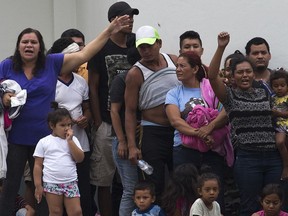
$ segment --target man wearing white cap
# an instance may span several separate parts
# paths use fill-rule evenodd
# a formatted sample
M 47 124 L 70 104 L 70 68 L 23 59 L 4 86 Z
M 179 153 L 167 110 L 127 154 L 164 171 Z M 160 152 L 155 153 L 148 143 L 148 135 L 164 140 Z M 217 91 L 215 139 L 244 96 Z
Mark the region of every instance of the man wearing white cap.
M 141 26 L 136 33 L 136 46 L 141 56 L 141 60 L 136 63 L 129 71 L 126 78 L 125 103 L 126 104 L 125 121 L 125 125 L 128 142 L 129 154 L 129 159 L 134 163 L 142 156 L 154 169 L 153 175 L 144 177 L 152 181 L 156 187 L 156 197 L 160 198 L 160 196 L 164 188 L 165 172 L 165 165 L 170 171 L 172 168 L 172 154 L 174 130 L 170 125 L 164 109 L 164 105 L 166 94 L 169 90 L 179 84 L 176 75 L 176 69 L 175 64 L 177 57 L 174 55 L 169 55 L 164 53 L 160 53 L 162 42 L 156 29 L 150 26 Z M 143 134 L 141 152 L 136 145 L 135 141 L 136 119 L 136 115 L 137 105 L 140 109 L 142 114 L 141 124 L 143 128 Z

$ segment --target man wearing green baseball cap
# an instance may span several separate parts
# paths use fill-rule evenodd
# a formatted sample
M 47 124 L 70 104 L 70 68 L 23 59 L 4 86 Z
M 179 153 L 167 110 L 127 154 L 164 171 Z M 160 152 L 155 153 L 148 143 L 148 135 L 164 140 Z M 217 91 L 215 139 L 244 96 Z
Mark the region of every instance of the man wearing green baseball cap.
M 125 118 L 125 126 L 128 143 L 129 153 L 129 158 L 131 162 L 136 164 L 137 160 L 143 157 L 154 169 L 152 175 L 143 174 L 145 178 L 151 181 L 155 184 L 156 194 L 156 203 L 164 189 L 165 175 L 165 170 L 167 165 L 168 170 L 172 170 L 173 164 L 172 158 L 174 130 L 170 125 L 169 121 L 165 113 L 164 105 L 166 94 L 169 90 L 179 84 L 176 74 L 176 69 L 175 64 L 178 56 L 163 53 L 159 53 L 162 46 L 162 41 L 157 30 L 151 26 L 141 26 L 136 32 L 136 46 L 140 54 L 141 58 L 129 71 L 126 78 L 125 103 L 126 107 Z M 141 124 L 143 129 L 143 136 L 140 142 L 142 145 L 138 148 L 135 142 L 136 122 L 136 111 L 138 106 L 142 114 Z

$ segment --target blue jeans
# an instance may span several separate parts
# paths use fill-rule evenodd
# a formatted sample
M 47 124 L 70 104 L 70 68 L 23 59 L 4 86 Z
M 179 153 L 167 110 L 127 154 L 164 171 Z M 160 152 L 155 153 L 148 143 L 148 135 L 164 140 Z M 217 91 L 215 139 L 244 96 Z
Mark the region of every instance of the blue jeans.
M 286 212 L 288 212 L 288 180 L 286 179 L 287 180 L 282 180 L 280 184 L 282 189 L 284 193 L 284 197 L 282 206 L 282 210 Z
M 281 157 L 278 151 L 267 151 L 257 152 L 241 150 L 237 150 L 234 168 L 234 176 L 240 192 L 241 205 L 240 208 L 240 216 L 244 216 L 251 215 L 255 212 L 261 209 L 258 198 L 258 196 L 262 190 L 265 185 L 271 183 L 278 183 L 279 185 L 282 171 L 282 162 Z
M 123 187 L 123 192 L 120 204 L 119 212 L 119 216 L 124 216 L 131 215 L 132 211 L 136 208 L 133 198 L 134 188 L 137 182 L 138 182 L 137 165 L 132 165 L 130 161 L 127 159 L 121 159 L 118 155 L 117 151 L 118 147 L 118 141 L 116 137 L 115 137 L 112 142 L 112 147 L 113 157 L 121 179 Z

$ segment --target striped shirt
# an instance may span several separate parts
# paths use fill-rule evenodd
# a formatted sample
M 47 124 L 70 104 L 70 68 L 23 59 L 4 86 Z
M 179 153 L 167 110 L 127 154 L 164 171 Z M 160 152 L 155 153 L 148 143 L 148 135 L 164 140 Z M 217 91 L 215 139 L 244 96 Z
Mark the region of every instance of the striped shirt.
M 238 89 L 234 89 L 226 86 L 227 92 L 227 96 L 226 100 L 223 104 L 226 111 L 229 117 L 230 122 L 232 127 L 231 134 L 231 138 L 234 148 L 239 149 L 251 151 L 276 151 L 275 136 L 275 132 L 272 123 L 272 113 L 271 109 L 270 96 L 264 89 L 260 88 L 252 88 L 249 90 L 245 91 Z

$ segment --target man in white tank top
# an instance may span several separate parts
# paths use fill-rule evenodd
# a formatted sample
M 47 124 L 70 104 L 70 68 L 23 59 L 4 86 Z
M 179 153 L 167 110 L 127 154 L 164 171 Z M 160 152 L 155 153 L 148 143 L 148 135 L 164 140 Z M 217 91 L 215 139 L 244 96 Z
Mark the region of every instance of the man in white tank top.
M 175 63 L 178 56 L 160 53 L 160 49 L 162 45 L 162 41 L 156 29 L 150 26 L 141 26 L 136 33 L 136 47 L 140 54 L 141 58 L 129 71 L 126 78 L 125 103 L 126 107 L 125 116 L 125 125 L 128 143 L 129 153 L 129 158 L 132 163 L 136 163 L 139 158 L 143 157 L 154 169 L 153 175 L 145 176 L 155 184 L 156 190 L 156 195 L 159 199 L 164 188 L 165 172 L 165 167 L 167 164 L 168 170 L 172 170 L 172 154 L 174 130 L 170 125 L 164 109 L 164 105 L 166 94 L 170 89 L 179 84 L 176 75 L 176 70 Z M 136 127 L 136 113 L 138 104 L 142 114 L 142 119 L 141 123 L 143 130 L 143 136 L 140 142 L 142 146 L 137 146 L 135 141 Z

